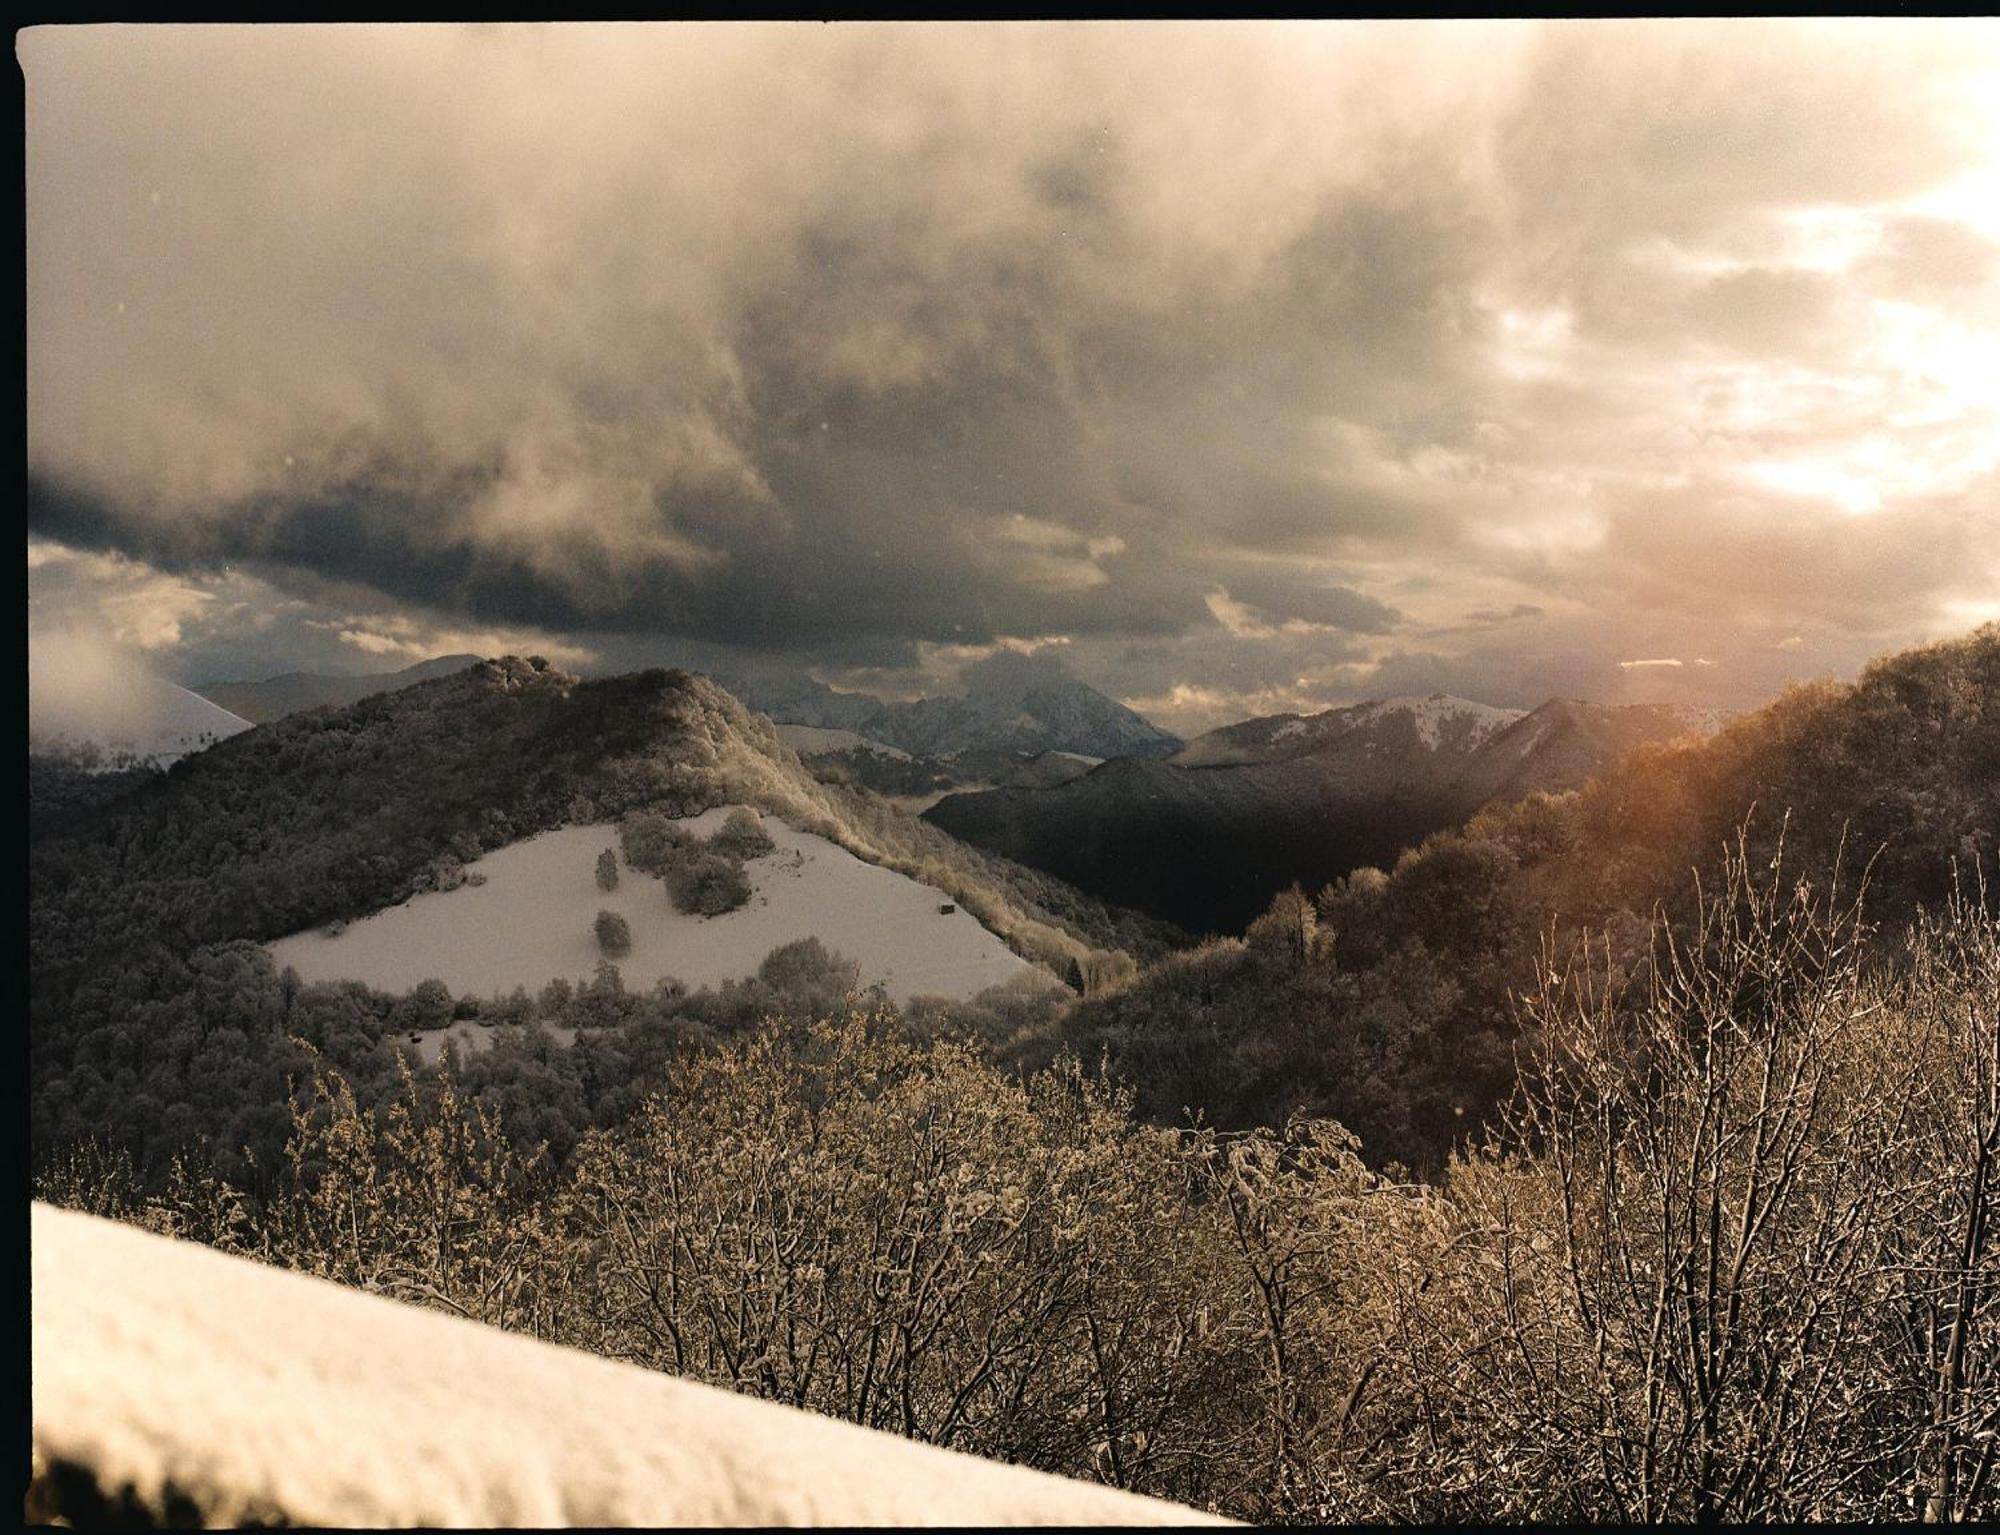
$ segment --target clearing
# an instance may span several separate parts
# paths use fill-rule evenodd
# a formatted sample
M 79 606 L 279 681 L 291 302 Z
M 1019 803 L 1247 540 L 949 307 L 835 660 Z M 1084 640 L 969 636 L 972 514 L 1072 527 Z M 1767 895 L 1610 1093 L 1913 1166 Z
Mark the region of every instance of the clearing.
M 621 865 L 619 888 L 605 893 L 595 884 L 594 865 L 603 849 L 619 847 L 614 824 L 565 827 L 523 840 L 466 865 L 467 883 L 453 890 L 425 892 L 328 935 L 314 929 L 269 944 L 276 965 L 294 967 L 303 981 L 357 980 L 385 990 L 404 991 L 429 978 L 440 979 L 456 996 L 503 996 L 519 986 L 535 992 L 552 979 L 587 980 L 602 956 L 591 927 L 598 910 L 623 915 L 632 930 L 631 953 L 615 961 L 628 987 L 641 990 L 670 977 L 692 988 L 750 977 L 773 948 L 809 936 L 859 964 L 862 985 L 879 982 L 898 1003 L 925 994 L 964 999 L 1033 968 L 962 908 L 941 912 L 952 896 L 863 861 L 836 845 L 763 815 L 775 850 L 744 865 L 753 891 L 745 907 L 714 918 L 685 915 L 674 908 L 661 881 Z M 725 805 L 679 823 L 699 836 L 716 831 L 730 808 Z

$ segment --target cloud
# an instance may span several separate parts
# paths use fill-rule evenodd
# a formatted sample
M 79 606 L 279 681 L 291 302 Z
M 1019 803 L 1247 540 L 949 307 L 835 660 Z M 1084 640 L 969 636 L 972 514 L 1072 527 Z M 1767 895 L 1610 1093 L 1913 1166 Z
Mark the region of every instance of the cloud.
M 17 45 L 27 83 L 29 529 L 79 559 L 130 560 L 150 585 L 63 588 L 191 667 L 238 656 L 399 659 L 430 643 L 529 641 L 603 664 L 658 651 L 805 660 L 831 675 L 943 676 L 953 653 L 1063 636 L 1078 674 L 1134 697 L 1214 699 L 1219 709 L 1434 678 L 1500 691 L 1621 686 L 1616 657 L 1708 653 L 1746 688 L 1783 634 L 1836 632 L 1826 662 L 1921 634 L 1992 589 L 2000 290 L 1978 189 L 2000 159 L 2000 27 L 1900 21 L 1379 25 L 31 28 Z
M 166 650 L 181 644 L 190 628 L 206 617 L 217 602 L 217 592 L 175 578 L 116 553 L 92 554 L 31 537 L 26 554 L 32 587 L 29 615 L 31 629 L 91 630 L 105 642 L 139 651 Z

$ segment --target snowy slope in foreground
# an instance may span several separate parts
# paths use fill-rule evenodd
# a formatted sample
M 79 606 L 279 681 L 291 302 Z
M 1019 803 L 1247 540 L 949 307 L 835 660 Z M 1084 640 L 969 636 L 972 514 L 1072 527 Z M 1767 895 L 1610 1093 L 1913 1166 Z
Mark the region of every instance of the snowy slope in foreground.
M 1190 1509 L 949 1452 L 462 1321 L 39 1203 L 32 1212 L 32 1438 L 41 1461 L 82 1465 L 111 1496 L 125 1484 L 157 1520 L 168 1486 L 192 1500 L 209 1527 L 278 1516 L 298 1525 L 368 1526 L 1148 1524 L 1217 1522 Z
M 619 845 L 614 825 L 563 827 L 498 850 L 464 866 L 485 883 L 426 893 L 349 925 L 335 938 L 315 930 L 289 936 L 269 945 L 277 966 L 294 966 L 304 981 L 355 980 L 398 992 L 435 977 L 457 995 L 504 995 L 519 985 L 534 993 L 552 979 L 587 980 L 602 957 L 591 928 L 599 909 L 624 915 L 632 932 L 632 951 L 616 963 L 628 988 L 643 989 L 668 976 L 692 987 L 751 977 L 772 948 L 810 936 L 859 964 L 862 985 L 880 981 L 897 1002 L 922 993 L 963 999 L 1033 969 L 963 909 L 942 913 L 951 897 L 768 816 L 762 818 L 776 850 L 745 864 L 753 895 L 742 909 L 709 919 L 676 912 L 660 880 L 622 868 L 618 890 L 601 892 L 593 872 L 599 852 Z M 681 823 L 703 837 L 719 827 L 729 807 L 719 807 Z

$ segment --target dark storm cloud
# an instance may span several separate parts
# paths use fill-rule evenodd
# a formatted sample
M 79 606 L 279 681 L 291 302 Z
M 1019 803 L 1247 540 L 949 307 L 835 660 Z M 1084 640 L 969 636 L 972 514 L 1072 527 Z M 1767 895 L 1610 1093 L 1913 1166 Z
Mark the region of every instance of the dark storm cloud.
M 2000 50 L 1988 26 L 1677 25 L 1184 27 L 143 28 L 30 31 L 19 46 L 28 85 L 30 531 L 78 550 L 128 554 L 190 587 L 231 566 L 305 601 L 363 650 L 458 631 L 560 635 L 605 663 L 665 646 L 804 659 L 830 672 L 937 675 L 1000 643 L 1068 641 L 1067 665 L 1117 692 L 1209 708 L 1426 679 L 1516 687 L 1465 636 L 1507 613 L 1507 641 L 1560 612 L 1518 660 L 1519 689 L 1607 676 L 1641 636 L 1683 649 L 1718 622 L 1761 656 L 1766 624 L 1907 636 L 1977 598 L 1994 415 L 1975 387 L 1995 335 L 1992 243 L 1960 205 L 1917 200 L 1993 163 L 1993 123 L 1973 111 Z M 1742 564 L 1717 583 L 1691 578 L 1704 539 Z M 1858 475 L 1883 522 L 1850 524 Z

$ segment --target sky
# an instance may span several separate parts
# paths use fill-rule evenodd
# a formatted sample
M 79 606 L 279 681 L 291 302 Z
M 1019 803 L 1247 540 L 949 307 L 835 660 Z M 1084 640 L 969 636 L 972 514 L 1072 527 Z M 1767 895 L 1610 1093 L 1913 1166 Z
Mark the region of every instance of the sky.
M 1835 22 L 36 27 L 17 36 L 26 89 L 30 646 L 101 642 L 178 681 L 393 669 L 441 652 L 534 652 L 585 673 L 661 663 L 802 668 L 836 686 L 913 697 L 1001 650 L 1037 656 L 1184 733 L 1247 716 L 1434 690 L 1524 708 L 1551 696 L 1752 706 L 1793 678 L 1851 675 L 1870 656 L 2000 618 L 2000 24 L 1880 18 Z

